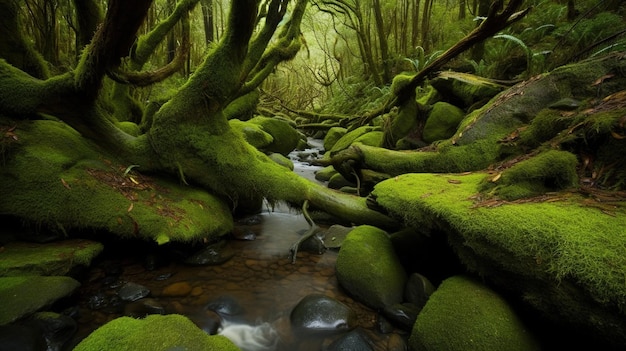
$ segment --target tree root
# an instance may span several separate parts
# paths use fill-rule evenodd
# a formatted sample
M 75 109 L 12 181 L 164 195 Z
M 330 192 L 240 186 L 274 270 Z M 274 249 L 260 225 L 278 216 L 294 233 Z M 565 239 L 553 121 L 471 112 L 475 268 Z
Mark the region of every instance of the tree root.
M 300 247 L 304 242 L 310 238 L 314 238 L 319 241 L 324 248 L 325 246 L 321 237 L 316 234 L 321 234 L 321 228 L 315 224 L 308 212 L 309 201 L 305 200 L 302 207 L 302 211 L 305 218 L 310 227 L 302 236 L 302 237 L 293 244 L 290 249 L 290 257 L 292 264 L 295 264 L 297 257 L 297 253 Z

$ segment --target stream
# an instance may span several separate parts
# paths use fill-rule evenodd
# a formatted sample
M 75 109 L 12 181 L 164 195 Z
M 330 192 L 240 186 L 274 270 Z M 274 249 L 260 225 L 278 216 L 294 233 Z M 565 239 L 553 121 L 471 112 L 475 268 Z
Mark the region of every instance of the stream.
M 113 319 L 125 315 L 141 317 L 149 313 L 175 313 L 185 315 L 209 334 L 220 333 L 230 338 L 244 351 L 305 351 L 322 350 L 345 332 L 306 334 L 297 333 L 291 328 L 290 313 L 300 300 L 311 294 L 320 294 L 340 301 L 355 312 L 357 328 L 369 339 L 374 350 L 402 350 L 401 331 L 390 329 L 381 334 L 376 312 L 351 299 L 339 286 L 335 274 L 336 250 L 327 250 L 322 254 L 299 251 L 295 265 L 289 260 L 289 248 L 309 227 L 301 213 L 280 205 L 271 209 L 267 208 L 260 214 L 238 220 L 233 237 L 220 244 L 219 251 L 226 256 L 225 262 L 215 265 L 195 266 L 183 263 L 175 258 L 177 250 L 148 250 L 137 247 L 116 248 L 115 252 L 105 251 L 101 258 L 91 267 L 78 294 L 79 304 L 78 331 L 74 345 L 98 327 Z M 293 152 L 290 156 L 295 166 L 294 172 L 315 182 L 314 173 L 318 168 L 307 163 L 320 152 L 321 141 L 310 140 L 311 149 Z M 126 283 L 138 284 L 150 291 L 146 297 L 133 302 L 120 301 L 115 292 Z M 218 306 L 212 310 L 206 306 Z M 223 312 L 217 315 L 216 310 Z

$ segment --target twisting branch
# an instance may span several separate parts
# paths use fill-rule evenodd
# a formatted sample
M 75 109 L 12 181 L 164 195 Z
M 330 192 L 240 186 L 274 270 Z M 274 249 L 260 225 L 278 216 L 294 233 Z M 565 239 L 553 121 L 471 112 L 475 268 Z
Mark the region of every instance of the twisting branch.
M 516 12 L 523 2 L 523 0 L 511 0 L 503 11 L 503 0 L 497 0 L 492 4 L 487 17 L 480 25 L 441 55 L 431 62 L 414 76 L 408 83 L 398 90 L 398 92 L 392 96 L 382 108 L 363 117 L 361 121 L 361 125 L 368 124 L 371 120 L 377 116 L 390 112 L 393 107 L 398 106 L 408 99 L 425 78 L 437 71 L 445 64 L 462 53 L 473 47 L 475 45 L 491 37 L 497 33 L 523 18 L 531 9 L 531 8 Z
M 190 48 L 190 29 L 189 16 L 186 11 L 182 16 L 181 20 L 182 24 L 182 41 L 176 52 L 174 59 L 166 65 L 156 70 L 150 71 L 124 71 L 117 67 L 108 71 L 108 77 L 121 84 L 128 84 L 136 86 L 147 86 L 162 81 L 178 71 L 182 68 L 189 54 Z M 136 67 L 143 66 L 143 62 L 135 62 Z

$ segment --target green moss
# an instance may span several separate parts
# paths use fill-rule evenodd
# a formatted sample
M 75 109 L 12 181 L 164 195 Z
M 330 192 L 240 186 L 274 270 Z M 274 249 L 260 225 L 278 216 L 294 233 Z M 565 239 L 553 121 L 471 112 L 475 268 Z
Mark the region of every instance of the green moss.
M 3 195 L 3 200 L 0 204 L 0 213 L 9 214 L 52 227 L 104 229 L 121 236 L 150 239 L 163 243 L 170 240 L 181 241 L 192 241 L 225 234 L 232 228 L 232 218 L 229 210 L 221 200 L 197 188 L 182 186 L 169 180 L 158 180 L 131 172 L 125 172 L 126 166 L 116 163 L 113 157 L 107 160 L 92 143 L 88 142 L 65 124 L 52 121 L 33 121 L 23 124 L 16 132 L 23 146 L 7 156 L 7 163 L 0 171 L 0 191 Z
M 328 131 L 324 139 L 324 141 L 323 145 L 325 150 L 331 150 L 333 147 L 337 142 L 342 137 L 347 133 L 347 129 L 342 127 L 333 127 L 328 130 Z
M 622 267 L 626 266 L 624 230 L 626 226 L 626 214 L 623 208 L 617 208 L 611 215 L 605 214 L 581 197 L 565 194 L 556 201 L 533 203 L 511 203 L 493 207 L 476 207 L 472 199 L 486 175 L 479 173 L 464 175 L 407 174 L 379 183 L 373 192 L 377 202 L 393 215 L 404 219 L 410 225 L 444 229 L 462 260 L 468 267 L 507 289 L 514 289 L 517 297 L 532 297 L 525 301 L 551 318 L 606 336 L 611 335 L 619 340 L 625 340 L 626 282 Z M 577 311 L 586 310 L 584 317 Z
M 438 140 L 448 139 L 454 135 L 460 123 L 463 119 L 465 115 L 464 111 L 457 107 L 448 103 L 443 102 L 439 102 L 434 104 L 424 127 L 423 134 L 423 140 L 428 143 L 431 143 Z
M 501 85 L 482 77 L 460 72 L 443 72 L 430 82 L 439 92 L 450 100 L 461 101 L 463 106 L 469 107 L 479 101 L 484 101 L 491 98 L 506 88 Z
M 490 193 L 507 200 L 515 200 L 520 198 L 538 195 L 551 191 L 556 191 L 577 186 L 578 182 L 577 169 L 578 161 L 575 155 L 565 151 L 548 150 L 526 160 L 522 161 L 507 169 L 497 176 L 490 176 L 482 190 L 489 189 Z
M 67 240 L 46 244 L 41 244 L 17 242 L 6 243 L 2 252 L 2 260 L 0 260 L 0 276 L 54 275 L 65 275 L 74 267 L 78 265 L 89 266 L 92 260 L 101 252 L 103 248 L 102 244 L 85 240 Z
M 359 137 L 363 135 L 372 131 L 376 130 L 376 128 L 367 126 L 362 126 L 350 131 L 341 137 L 333 146 L 329 151 L 333 153 L 343 150 L 347 148 Z
M 523 146 L 533 148 L 538 146 L 542 143 L 549 140 L 554 137 L 560 132 L 567 128 L 570 119 L 562 116 L 560 111 L 549 109 L 544 109 L 537 114 L 527 128 L 523 129 L 520 133 L 519 138 L 519 143 Z
M 384 144 L 380 144 L 392 148 L 396 145 L 397 141 L 405 137 L 418 127 L 418 105 L 414 98 L 408 98 L 405 103 L 400 106 L 397 114 L 389 114 L 388 118 L 391 120 L 388 128 L 385 128 Z
M 343 243 L 337 258 L 336 271 L 338 281 L 347 291 L 361 302 L 375 309 L 381 309 L 387 306 L 402 302 L 404 288 L 407 278 L 406 274 L 396 255 L 388 234 L 382 230 L 371 226 L 359 226 L 351 231 Z
M 233 343 L 223 336 L 210 336 L 196 326 L 186 317 L 179 315 L 150 315 L 143 319 L 135 319 L 128 317 L 117 318 L 99 328 L 82 341 L 75 347 L 74 351 L 152 351 L 193 350 L 216 351 L 236 351 L 240 350 Z
M 356 143 L 360 143 L 366 145 L 378 147 L 381 146 L 383 138 L 383 132 L 381 131 L 373 131 L 366 133 L 358 137 L 353 141 Z
M 334 168 L 333 166 L 329 166 L 317 171 L 315 174 L 315 178 L 316 180 L 325 182 L 330 180 L 337 172 Z
M 278 153 L 273 153 L 267 156 L 276 163 L 292 171 L 294 170 L 294 165 L 292 161 L 288 158 Z
M 253 90 L 253 91 L 234 100 L 227 105 L 224 109 L 224 114 L 227 119 L 233 119 L 248 120 L 252 118 L 256 109 L 259 99 L 260 94 L 257 90 Z
M 250 123 L 242 121 L 238 119 L 232 119 L 228 121 L 232 128 L 242 134 L 246 141 L 256 148 L 262 150 L 274 142 L 274 138 L 268 133 L 264 131 L 262 127 L 258 124 Z
M 123 121 L 123 122 L 118 123 L 118 127 L 124 131 L 126 133 L 133 136 L 138 136 L 142 133 L 141 132 L 140 128 L 136 123 L 127 121 Z
M 468 277 L 460 276 L 456 276 L 446 279 L 431 296 L 425 306 L 419 314 L 410 337 L 409 343 L 412 350 L 421 351 L 510 350 L 531 351 L 540 349 L 539 345 L 504 299 L 487 287 Z
M 394 77 L 391 86 L 391 90 L 394 95 L 396 95 L 404 86 L 408 85 L 411 80 L 415 75 L 413 72 L 413 74 L 409 73 L 405 73 L 403 74 L 399 74 L 395 76 Z
M 262 129 L 273 137 L 274 141 L 265 147 L 265 151 L 277 152 L 286 155 L 297 147 L 300 137 L 299 133 L 286 121 L 279 118 L 271 118 L 258 116 L 251 119 L 249 123 L 260 125 Z
M 0 325 L 5 325 L 51 304 L 55 301 L 72 293 L 80 286 L 80 283 L 70 277 L 58 276 L 51 277 L 33 276 L 28 277 L 4 277 L 0 278 L 0 301 L 2 301 L 2 307 L 0 310 Z

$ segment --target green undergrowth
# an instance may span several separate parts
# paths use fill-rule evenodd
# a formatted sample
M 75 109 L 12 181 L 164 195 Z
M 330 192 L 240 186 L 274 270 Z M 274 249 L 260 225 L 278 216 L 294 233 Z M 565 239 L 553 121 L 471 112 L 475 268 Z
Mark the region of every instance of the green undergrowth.
M 485 178 L 484 172 L 464 175 L 407 174 L 379 183 L 373 193 L 377 198 L 377 202 L 391 213 L 404 219 L 407 224 L 424 227 L 445 225 L 462 237 L 464 244 L 478 255 L 495 258 L 502 269 L 524 275 L 535 275 L 541 279 L 567 280 L 572 282 L 588 292 L 597 303 L 619 309 L 621 314 L 626 313 L 626 279 L 622 268 L 626 266 L 625 236 L 626 214 L 623 208 L 618 208 L 614 213 L 606 214 L 579 196 L 570 194 L 549 202 L 501 203 L 496 207 L 477 206 L 472 198 L 478 194 L 478 186 Z

